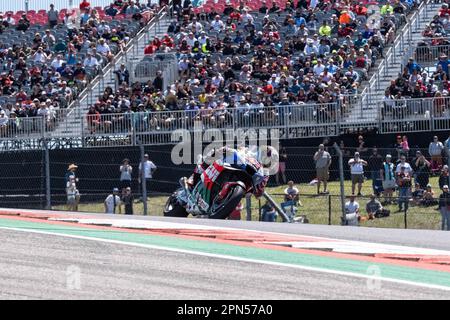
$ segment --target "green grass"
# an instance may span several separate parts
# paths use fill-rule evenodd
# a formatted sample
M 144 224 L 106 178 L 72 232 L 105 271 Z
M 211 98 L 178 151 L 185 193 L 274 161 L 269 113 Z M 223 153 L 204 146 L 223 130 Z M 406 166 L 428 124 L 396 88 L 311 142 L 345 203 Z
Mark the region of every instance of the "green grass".
M 326 195 L 316 196 L 316 186 L 311 186 L 307 184 L 297 184 L 301 194 L 300 199 L 303 205 L 298 211 L 296 215 L 306 215 L 310 223 L 315 224 L 329 224 L 329 210 L 331 205 L 331 225 L 340 225 L 341 209 L 340 186 L 338 181 L 329 182 L 330 197 Z M 407 227 L 419 229 L 440 229 L 440 225 L 441 217 L 439 212 L 435 210 L 436 206 L 426 208 L 410 205 L 407 218 Z M 395 205 L 390 205 L 385 207 L 391 210 L 391 217 L 382 218 L 361 222 L 361 226 L 373 227 L 396 228 L 405 228 L 404 213 L 396 213 L 398 207 Z M 150 196 L 148 199 L 148 215 L 161 216 L 163 207 L 168 196 Z M 83 203 L 79 205 L 79 211 L 86 212 L 104 212 L 104 208 L 103 203 Z M 275 201 L 279 203 L 283 201 L 283 193 L 285 186 L 279 187 L 271 187 L 267 188 L 268 193 L 271 194 Z M 252 200 L 252 220 L 259 220 L 259 203 L 264 204 L 266 200 L 262 199 L 259 201 L 253 197 Z M 366 196 L 370 195 L 372 191 L 371 180 L 366 180 L 363 185 L 362 193 Z M 365 207 L 369 197 L 357 197 L 357 201 L 359 202 L 362 214 L 366 216 Z M 433 187 L 437 198 L 439 195 L 437 177 L 433 177 L 429 179 Z M 134 203 L 134 210 L 135 214 L 142 215 L 143 211 L 143 203 Z M 351 181 L 345 181 L 345 192 L 347 195 L 351 193 Z M 66 210 L 65 206 L 54 206 L 53 209 L 58 210 Z M 242 219 L 245 219 L 246 213 L 244 208 L 241 214 Z M 245 207 L 245 199 L 243 203 Z

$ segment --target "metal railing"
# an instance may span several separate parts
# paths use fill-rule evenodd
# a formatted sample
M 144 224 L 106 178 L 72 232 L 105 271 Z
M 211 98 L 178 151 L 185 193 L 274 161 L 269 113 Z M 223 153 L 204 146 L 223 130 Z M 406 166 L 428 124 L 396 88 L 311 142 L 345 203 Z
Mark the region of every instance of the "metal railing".
M 410 132 L 419 131 L 429 131 L 450 130 L 450 97 L 434 97 L 432 98 L 410 99 L 403 99 L 384 101 L 378 103 L 379 117 L 379 133 Z
M 50 4 L 54 4 L 56 10 L 64 9 L 68 9 L 72 8 L 77 7 L 81 1 L 67 0 L 19 0 L 15 1 L 2 1 L 1 8 L 1 12 L 14 11 L 12 12 L 21 11 L 36 10 L 34 11 L 43 10 L 49 10 Z M 89 0 L 91 7 L 99 6 L 103 7 L 107 6 L 111 4 L 111 0 Z
M 423 67 L 427 67 L 431 65 L 435 65 L 439 60 L 442 55 L 448 56 L 450 52 L 450 43 L 448 44 L 433 45 L 431 44 L 427 45 L 423 45 L 415 47 L 410 47 L 405 55 L 404 55 L 401 63 L 402 69 L 405 67 L 408 62 L 409 58 L 413 58 L 415 62 L 419 64 Z

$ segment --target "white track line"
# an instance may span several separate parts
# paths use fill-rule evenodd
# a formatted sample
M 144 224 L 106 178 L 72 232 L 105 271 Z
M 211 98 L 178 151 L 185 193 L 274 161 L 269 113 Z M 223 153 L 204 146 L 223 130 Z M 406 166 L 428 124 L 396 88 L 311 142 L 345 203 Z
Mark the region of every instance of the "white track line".
M 395 279 L 378 276 L 365 275 L 356 273 L 332 270 L 320 268 L 303 266 L 291 264 L 253 259 L 218 254 L 214 254 L 194 251 L 160 246 L 128 242 L 124 241 L 82 236 L 56 233 L 38 230 L 27 230 L 19 228 L 4 227 L 0 227 L 0 229 L 30 233 L 50 235 L 76 239 L 87 240 L 138 247 L 187 254 L 237 261 L 269 265 L 293 268 L 298 269 L 331 274 L 349 276 L 366 279 L 376 280 L 389 282 L 420 287 L 441 290 L 450 291 L 450 287 L 429 284 L 404 280 Z

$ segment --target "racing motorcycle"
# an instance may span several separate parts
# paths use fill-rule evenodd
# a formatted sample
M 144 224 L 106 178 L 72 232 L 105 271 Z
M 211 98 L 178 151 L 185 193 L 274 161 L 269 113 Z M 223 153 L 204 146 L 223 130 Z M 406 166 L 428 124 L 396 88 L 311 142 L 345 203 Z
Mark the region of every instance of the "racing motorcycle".
M 226 219 L 234 210 L 243 198 L 248 193 L 256 194 L 256 190 L 261 190 L 255 184 L 255 178 L 261 170 L 261 165 L 255 158 L 249 158 L 245 165 L 230 164 L 223 161 L 215 161 L 202 172 L 199 181 L 194 185 L 190 185 L 188 178 L 184 177 L 180 179 L 180 186 L 168 199 L 164 208 L 164 216 L 175 217 L 187 217 L 190 213 L 194 216 L 205 216 L 212 219 Z

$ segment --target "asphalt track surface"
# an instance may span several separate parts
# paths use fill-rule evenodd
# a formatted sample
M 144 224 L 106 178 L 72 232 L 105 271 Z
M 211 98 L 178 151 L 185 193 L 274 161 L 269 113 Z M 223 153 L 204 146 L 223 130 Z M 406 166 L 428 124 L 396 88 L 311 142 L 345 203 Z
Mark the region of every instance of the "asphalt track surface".
M 292 268 L 204 256 L 81 239 L 61 237 L 56 235 L 38 234 L 12 230 L 0 230 L 0 299 L 450 299 L 450 291 L 382 281 L 379 285 L 372 286 L 367 279 Z M 397 230 L 334 227 L 309 225 L 292 225 L 231 221 L 216 221 L 197 219 L 179 219 L 149 218 L 156 220 L 203 224 L 289 233 L 398 244 L 448 250 L 450 246 L 450 233 L 433 231 Z M 79 285 L 74 286 L 68 279 L 74 267 L 79 273 Z M 127 217 L 114 216 L 119 220 Z M 149 219 L 144 217 L 132 219 Z

